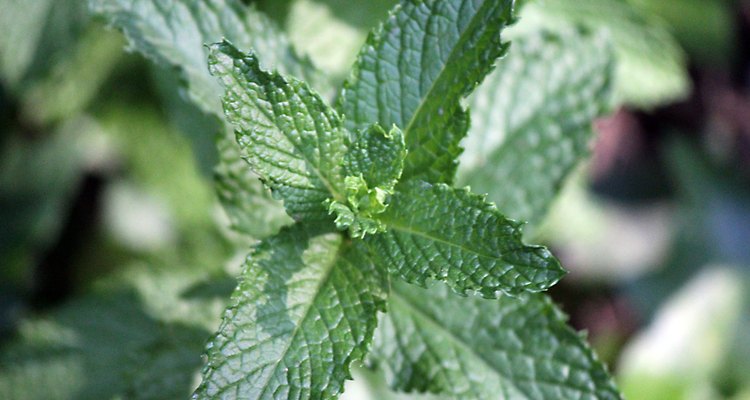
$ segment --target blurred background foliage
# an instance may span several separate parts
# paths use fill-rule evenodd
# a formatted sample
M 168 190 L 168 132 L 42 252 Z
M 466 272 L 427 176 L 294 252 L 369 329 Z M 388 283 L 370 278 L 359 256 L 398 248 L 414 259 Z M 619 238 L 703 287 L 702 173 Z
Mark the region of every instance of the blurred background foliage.
M 217 202 L 212 173 L 218 155 L 213 136 L 220 129 L 182 96 L 175 74 L 125 50 L 125 39 L 89 14 L 84 0 L 0 0 L 0 193 L 0 397 L 25 399 L 186 398 L 197 383 L 203 345 L 215 328 L 249 243 L 228 230 L 229 222 Z M 571 272 L 551 293 L 611 367 L 626 396 L 632 399 L 750 399 L 750 0 L 527 0 L 519 2 L 520 19 L 507 36 L 570 23 L 608 33 L 617 57 L 615 91 L 611 115 L 597 121 L 592 157 L 572 175 L 535 239 L 548 243 Z M 246 0 L 272 18 L 300 50 L 341 83 L 368 31 L 385 16 L 396 0 Z M 362 380 L 347 387 L 349 399 L 402 398 L 383 391 L 382 378 L 361 370 Z

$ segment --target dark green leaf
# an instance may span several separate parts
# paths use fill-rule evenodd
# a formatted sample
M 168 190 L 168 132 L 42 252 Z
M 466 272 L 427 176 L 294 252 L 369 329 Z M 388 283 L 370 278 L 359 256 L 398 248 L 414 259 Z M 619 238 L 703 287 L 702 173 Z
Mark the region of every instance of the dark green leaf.
M 460 294 L 472 289 L 489 298 L 497 297 L 500 291 L 513 294 L 524 292 L 545 290 L 558 281 L 565 273 L 559 263 L 546 248 L 522 244 L 520 224 L 507 219 L 490 203 L 464 189 L 455 189 L 442 184 L 433 185 L 414 181 L 400 187 L 393 197 L 387 210 L 376 217 L 387 227 L 387 232 L 367 238 L 367 242 L 376 255 L 374 260 L 409 282 L 424 286 L 429 278 L 445 281 Z
M 403 130 L 409 153 L 405 162 L 404 179 L 417 178 L 431 182 L 450 182 L 454 176 L 457 158 L 460 153 L 459 141 L 464 137 L 468 128 L 468 117 L 459 102 L 489 73 L 495 60 L 504 53 L 506 47 L 501 43 L 500 32 L 511 21 L 512 1 L 508 0 L 409 0 L 397 6 L 383 25 L 373 31 L 359 56 L 353 72 L 341 94 L 339 109 L 346 117 L 346 126 L 353 132 L 360 131 L 375 122 L 384 127 L 395 125 Z
M 208 363 L 204 371 L 204 380 L 196 393 L 195 398 L 292 399 L 332 399 L 343 391 L 344 380 L 350 378 L 350 363 L 363 358 L 369 348 L 377 320 L 377 311 L 384 311 L 384 298 L 387 288 L 387 276 L 376 269 L 363 251 L 336 232 L 329 233 L 297 224 L 260 244 L 249 258 L 218 333 L 208 346 Z

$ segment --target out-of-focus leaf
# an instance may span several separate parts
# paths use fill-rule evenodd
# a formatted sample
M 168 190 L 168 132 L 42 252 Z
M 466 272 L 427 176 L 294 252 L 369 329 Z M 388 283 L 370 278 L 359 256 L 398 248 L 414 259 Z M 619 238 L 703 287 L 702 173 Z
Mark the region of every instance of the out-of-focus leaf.
M 27 89 L 23 99 L 24 105 L 24 113 L 28 119 L 42 123 L 58 121 L 76 114 L 88 105 L 102 84 L 116 66 L 121 60 L 123 42 L 120 35 L 110 32 L 104 32 L 100 26 L 92 26 L 71 49 L 69 55 L 53 66 L 48 75 L 35 82 Z
M 468 399 L 510 399 L 523 398 L 546 399 L 620 399 L 619 395 L 604 366 L 598 361 L 581 336 L 566 325 L 564 316 L 544 295 L 525 295 L 517 297 L 502 297 L 494 301 L 473 297 L 457 297 L 445 288 L 436 286 L 426 290 L 394 282 L 388 306 L 388 313 L 381 318 L 370 359 L 377 366 L 384 369 L 389 383 L 396 390 L 443 393 L 455 398 Z
M 148 193 L 165 202 L 178 223 L 184 226 L 203 225 L 212 218 L 210 212 L 213 201 L 213 196 L 210 181 L 199 174 L 189 144 L 186 139 L 168 125 L 163 117 L 151 107 L 142 104 L 123 102 L 115 102 L 104 107 L 99 117 L 103 130 L 113 141 L 113 145 L 118 148 L 127 164 L 124 166 L 133 180 L 144 187 Z
M 0 156 L 0 238 L 0 256 L 3 266 L 0 270 L 0 278 L 5 282 L 22 282 L 28 273 L 27 269 L 37 253 L 44 250 L 54 239 L 66 215 L 71 198 L 78 188 L 82 172 L 86 166 L 88 153 L 99 128 L 89 120 L 78 119 L 69 121 L 50 136 L 39 139 L 25 139 L 14 135 L 6 138 Z
M 0 37 L 0 80 L 12 87 L 15 88 L 24 76 L 30 64 L 33 60 L 38 43 L 41 38 L 47 19 L 48 14 L 55 0 L 40 0 L 30 2 L 26 0 L 1 0 L 0 5 L 0 29 L 3 33 Z
M 0 397 L 4 399 L 94 399 L 117 398 L 148 399 L 179 399 L 188 397 L 196 383 L 194 378 L 202 363 L 200 354 L 203 344 L 218 323 L 218 314 L 224 303 L 224 299 L 185 299 L 181 294 L 194 284 L 208 277 L 207 273 L 183 268 L 148 267 L 133 267 L 118 276 L 98 284 L 93 293 L 73 301 L 44 317 L 26 321 L 21 326 L 18 339 L 6 344 L 0 356 Z
M 734 0 L 673 0 L 669 1 L 655 0 L 628 0 L 644 13 L 663 18 L 669 25 L 675 37 L 690 55 L 691 59 L 710 67 L 716 67 L 717 63 L 729 63 L 735 34 L 734 29 L 736 17 L 733 12 Z
M 686 69 L 686 61 L 683 51 L 661 21 L 643 13 L 624 0 L 530 0 L 524 4 L 521 14 L 521 20 L 516 28 L 519 32 L 564 27 L 571 23 L 595 30 L 606 30 L 610 35 L 617 59 L 616 69 L 615 92 L 616 102 L 644 108 L 651 108 L 657 105 L 680 99 L 691 89 Z
M 470 132 L 464 143 L 465 148 L 459 168 L 458 180 L 461 185 L 470 185 L 475 192 L 489 193 L 489 198 L 505 214 L 512 218 L 535 223 L 540 222 L 531 218 L 544 216 L 550 204 L 557 194 L 565 178 L 588 152 L 588 145 L 593 136 L 592 120 L 607 109 L 610 101 L 613 60 L 606 38 L 601 35 L 584 34 L 569 28 L 556 33 L 542 32 L 522 36 L 513 41 L 509 56 L 499 61 L 496 69 L 468 100 L 473 119 Z
M 683 399 L 689 393 L 710 391 L 711 380 L 722 363 L 739 319 L 742 302 L 743 276 L 731 269 L 714 267 L 706 270 L 693 278 L 691 282 L 663 306 L 648 329 L 637 336 L 626 348 L 621 359 L 620 378 L 625 395 L 635 399 Z

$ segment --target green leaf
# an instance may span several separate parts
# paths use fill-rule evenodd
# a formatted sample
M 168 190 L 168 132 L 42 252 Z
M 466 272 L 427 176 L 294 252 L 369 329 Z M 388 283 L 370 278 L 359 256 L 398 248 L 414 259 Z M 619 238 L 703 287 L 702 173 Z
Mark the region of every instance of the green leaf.
M 5 342 L 0 357 L 0 398 L 32 400 L 67 399 L 186 399 L 195 387 L 194 377 L 201 367 L 201 349 L 217 325 L 223 301 L 219 299 L 185 299 L 182 293 L 207 276 L 204 266 L 200 271 L 176 265 L 163 266 L 149 265 L 144 267 L 130 268 L 105 282 L 98 282 L 93 292 L 73 300 L 43 316 L 22 322 L 17 336 L 11 342 Z
M 264 55 L 264 67 L 278 70 L 302 78 L 311 83 L 320 83 L 323 91 L 328 90 L 318 73 L 307 60 L 297 55 L 275 25 L 261 14 L 234 0 L 89 0 L 89 6 L 93 13 L 104 16 L 109 23 L 124 33 L 132 48 L 156 62 L 180 70 L 187 84 L 189 97 L 205 111 L 222 117 L 220 98 L 223 91 L 220 85 L 206 70 L 207 50 L 204 45 L 217 42 L 225 38 L 243 49 L 252 49 Z
M 233 0 L 89 0 L 89 6 L 94 13 L 104 16 L 110 24 L 124 32 L 132 48 L 158 63 L 179 70 L 186 84 L 188 97 L 205 112 L 223 120 L 223 114 L 220 100 L 223 93 L 220 83 L 209 73 L 206 62 L 208 52 L 205 45 L 226 38 L 241 47 L 262 52 L 266 66 L 296 76 L 303 77 L 322 92 L 332 93 L 328 83 L 307 59 L 298 56 L 279 29 L 262 14 Z M 252 210 L 255 215 L 279 216 L 280 206 L 267 200 L 264 190 L 252 174 L 241 172 L 242 162 L 236 158 L 225 157 L 215 172 L 220 191 L 228 187 L 241 191 L 228 196 L 226 192 L 220 193 L 220 198 L 235 227 L 240 229 L 239 209 L 249 210 L 252 205 L 258 206 L 265 205 L 264 209 Z M 233 156 L 241 151 L 230 147 L 235 141 L 232 130 L 227 127 L 217 140 L 227 156 L 230 151 Z M 256 236 L 265 232 L 256 222 L 248 222 L 240 231 L 246 235 L 255 231 Z M 274 232 L 277 227 L 286 223 L 282 218 L 274 219 L 274 224 L 266 228 Z M 205 132 L 207 136 L 216 132 Z
M 347 128 L 353 132 L 361 131 L 375 121 L 384 127 L 395 125 L 402 128 L 409 153 L 405 163 L 404 179 L 417 178 L 431 182 L 449 182 L 453 179 L 460 150 L 459 142 L 465 135 L 468 128 L 468 116 L 459 103 L 491 69 L 495 60 L 504 53 L 506 46 L 501 43 L 500 32 L 511 20 L 512 0 L 432 0 L 422 1 L 410 0 L 402 3 L 394 9 L 385 23 L 372 32 L 359 56 L 351 76 L 345 85 L 339 100 L 339 109 L 346 117 Z
M 565 178 L 588 152 L 588 144 L 593 137 L 592 120 L 606 110 L 610 101 L 613 59 L 606 36 L 601 34 L 586 34 L 569 28 L 555 33 L 537 32 L 514 40 L 509 57 L 500 61 L 497 68 L 468 100 L 474 116 L 470 133 L 464 143 L 465 149 L 457 177 L 461 185 L 470 185 L 476 192 L 485 193 L 505 213 L 515 219 L 538 223 L 557 194 Z
M 396 390 L 442 393 L 462 399 L 621 399 L 604 366 L 598 361 L 581 336 L 567 326 L 564 316 L 545 295 L 527 294 L 517 297 L 505 297 L 492 301 L 474 297 L 463 298 L 455 296 L 441 285 L 426 290 L 394 281 L 388 304 L 388 313 L 381 317 L 369 361 L 385 371 L 388 382 Z
M 492 204 L 485 201 L 483 197 L 472 194 L 465 189 L 455 189 L 443 184 L 434 185 L 413 181 L 401 187 L 392 198 L 388 209 L 377 218 L 389 228 L 385 233 L 366 238 L 367 242 L 377 256 L 374 260 L 409 282 L 425 287 L 428 277 L 447 282 L 452 289 L 463 294 L 470 290 L 476 290 L 485 297 L 496 298 L 500 291 L 513 294 L 529 291 L 539 291 L 547 289 L 559 280 L 565 273 L 559 263 L 546 248 L 522 244 L 520 224 L 505 218 Z
M 402 132 L 395 125 L 389 133 L 382 129 L 377 123 L 355 136 L 347 146 L 348 150 L 344 162 L 345 183 L 347 200 L 346 204 L 338 202 L 330 202 L 329 213 L 338 215 L 335 222 L 339 229 L 343 230 L 349 228 L 352 236 L 358 238 L 385 230 L 385 226 L 374 217 L 387 209 L 387 202 L 402 173 L 406 150 Z
M 260 244 L 249 258 L 218 333 L 208 347 L 208 363 L 205 369 L 203 382 L 196 393 L 195 398 L 241 397 L 247 399 L 305 398 L 322 399 L 334 398 L 343 391 L 344 380 L 350 378 L 350 364 L 355 360 L 361 360 L 368 350 L 377 321 L 377 311 L 384 311 L 387 276 L 376 269 L 363 251 L 339 234 L 297 224 Z
M 262 70 L 255 55 L 242 53 L 227 41 L 210 46 L 209 65 L 211 71 L 222 83 L 226 89 L 223 102 L 227 120 L 235 127 L 238 141 L 248 162 L 255 173 L 283 200 L 288 213 L 296 220 L 309 219 L 327 219 L 328 211 L 324 203 L 328 200 L 344 201 L 344 182 L 340 164 L 346 153 L 345 134 L 340 118 L 306 83 Z
M 615 92 L 616 101 L 644 108 L 649 108 L 682 98 L 690 91 L 690 85 L 686 67 L 686 58 L 683 51 L 661 21 L 641 13 L 625 0 L 534 0 L 525 5 L 521 13 L 521 21 L 518 25 L 519 30 L 553 29 L 566 26 L 571 23 L 595 30 L 604 30 L 608 32 L 614 45 L 617 62 L 616 69 Z
M 217 143 L 221 162 L 216 168 L 215 180 L 217 193 L 230 220 L 231 226 L 234 230 L 252 238 L 263 238 L 275 233 L 283 226 L 290 225 L 293 221 L 279 204 L 277 200 L 273 199 L 271 193 L 250 169 L 246 161 L 242 159 L 237 144 L 232 141 L 221 139 Z
M 0 16 L 0 27 L 3 33 L 0 37 L 0 80 L 11 88 L 20 89 L 19 84 L 33 61 L 37 47 L 42 37 L 46 21 L 55 1 L 49 0 L 41 0 L 30 2 L 23 0 L 3 0 Z

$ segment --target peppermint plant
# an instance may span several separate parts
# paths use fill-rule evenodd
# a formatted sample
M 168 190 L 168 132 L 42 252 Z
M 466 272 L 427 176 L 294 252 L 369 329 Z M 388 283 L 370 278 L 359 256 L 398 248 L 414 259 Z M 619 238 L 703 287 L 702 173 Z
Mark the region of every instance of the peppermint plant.
M 585 151 L 591 120 L 606 107 L 611 60 L 603 38 L 574 28 L 519 37 L 518 64 L 503 64 L 509 46 L 500 33 L 515 21 L 513 0 L 406 0 L 391 10 L 387 19 L 370 34 L 340 90 L 306 58 L 298 55 L 279 31 L 258 12 L 228 0 L 90 0 L 91 8 L 124 32 L 133 48 L 158 62 L 181 70 L 188 99 L 216 120 L 221 161 L 216 171 L 219 195 L 236 230 L 259 241 L 248 256 L 218 330 L 207 346 L 207 362 L 194 398 L 301 399 L 337 399 L 355 363 L 381 370 L 393 390 L 436 393 L 455 398 L 537 398 L 614 399 L 620 397 L 608 374 L 580 335 L 566 325 L 564 316 L 542 292 L 564 277 L 563 267 L 545 247 L 524 244 L 521 223 L 508 218 L 485 196 L 454 185 L 456 178 L 479 176 L 475 170 L 501 168 L 508 180 L 490 184 L 517 202 L 533 197 L 535 205 L 523 214 L 535 220 Z M 487 123 L 478 125 L 486 142 L 469 170 L 461 171 L 462 143 L 476 147 L 466 136 L 473 128 L 466 102 L 491 114 L 481 99 L 505 95 L 506 142 L 489 136 Z M 550 79 L 518 82 L 529 67 Z M 580 62 L 591 51 L 601 52 L 593 61 Z M 488 82 L 471 95 L 488 74 Z M 206 54 L 211 76 L 204 69 Z

